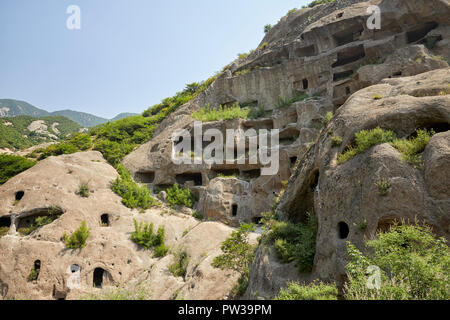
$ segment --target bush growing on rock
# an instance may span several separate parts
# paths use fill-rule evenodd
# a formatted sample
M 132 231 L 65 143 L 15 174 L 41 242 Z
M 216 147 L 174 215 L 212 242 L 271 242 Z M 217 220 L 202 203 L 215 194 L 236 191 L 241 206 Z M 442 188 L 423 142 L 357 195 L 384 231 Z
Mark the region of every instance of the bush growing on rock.
M 233 231 L 230 237 L 225 240 L 222 244 L 221 249 L 223 253 L 213 260 L 212 266 L 216 268 L 233 270 L 237 272 L 241 275 L 238 281 L 238 285 L 233 290 L 231 294 L 234 295 L 243 295 L 247 289 L 249 276 L 249 264 L 253 261 L 254 255 L 255 247 L 250 244 L 248 240 L 248 233 L 254 230 L 253 225 L 246 224 L 242 224 L 237 231 Z
M 166 255 L 169 249 L 164 245 L 165 237 L 165 231 L 163 226 L 159 227 L 156 234 L 154 232 L 154 227 L 153 223 L 138 223 L 135 219 L 134 221 L 135 231 L 131 235 L 131 240 L 140 246 L 147 250 L 154 248 L 154 255 L 157 257 L 162 257 Z
M 315 281 L 307 285 L 302 285 L 296 282 L 292 282 L 288 284 L 287 288 L 281 290 L 279 296 L 274 299 L 277 300 L 337 300 L 338 290 L 335 284 L 327 284 L 319 281 Z
M 434 130 L 429 131 L 425 130 L 418 130 L 415 137 L 408 139 L 397 139 L 392 142 L 392 146 L 394 147 L 402 153 L 402 159 L 413 165 L 417 165 L 420 166 L 422 159 L 420 154 L 424 151 L 431 138 L 435 134 Z
M 169 204 L 173 207 L 177 205 L 185 206 L 189 208 L 193 208 L 195 202 L 195 198 L 191 191 L 189 189 L 185 189 L 181 187 L 180 188 L 178 184 L 174 184 L 172 187 L 166 190 L 167 194 L 167 200 Z
M 238 103 L 236 103 L 230 107 L 225 107 L 221 106 L 217 109 L 207 106 L 192 114 L 192 117 L 196 120 L 204 122 L 208 122 L 222 120 L 227 121 L 225 120 L 241 119 L 245 119 L 248 117 L 250 110 L 242 109 Z
M 415 225 L 396 225 L 388 232 L 378 234 L 376 238 L 367 242 L 366 246 L 371 250 L 365 255 L 349 242 L 347 248 L 350 261 L 346 268 L 349 280 L 346 286 L 346 299 L 353 300 L 421 300 L 425 299 L 436 300 L 450 300 L 450 250 L 444 238 L 435 238 L 430 227 L 420 225 L 416 223 Z M 377 266 L 380 270 L 381 280 L 380 289 L 372 289 L 367 286 L 370 274 L 366 274 L 369 266 Z
M 86 242 L 90 234 L 90 229 L 87 228 L 86 223 L 85 221 L 82 221 L 81 226 L 69 237 L 64 233 L 63 237 L 66 247 L 72 249 L 81 249 L 85 247 L 86 246 Z
M 143 186 L 139 186 L 132 178 L 129 172 L 121 164 L 116 167 L 119 175 L 116 179 L 111 186 L 112 191 L 122 197 L 122 202 L 126 207 L 131 208 L 139 208 L 145 210 L 149 208 L 158 204 L 158 203 L 150 194 L 150 192 L 147 187 Z
M 18 174 L 34 166 L 36 162 L 25 158 L 20 156 L 8 155 L 0 155 L 0 185 L 4 184 L 8 180 Z
M 188 263 L 189 263 L 189 257 L 186 251 L 176 251 L 174 255 L 174 261 L 168 268 L 171 273 L 176 277 L 185 277 Z

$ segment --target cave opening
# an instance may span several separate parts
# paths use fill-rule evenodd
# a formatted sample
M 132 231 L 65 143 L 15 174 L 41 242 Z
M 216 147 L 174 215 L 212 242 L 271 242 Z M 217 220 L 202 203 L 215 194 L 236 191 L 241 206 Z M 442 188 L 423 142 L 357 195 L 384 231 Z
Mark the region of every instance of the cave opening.
M 332 65 L 333 69 L 335 67 L 346 65 L 353 62 L 357 61 L 365 57 L 366 56 L 365 52 L 364 47 L 363 45 L 360 45 L 356 47 L 349 48 L 338 53 L 337 57 L 337 61 Z
M 100 218 L 101 220 L 101 225 L 107 227 L 111 226 L 110 225 L 109 216 L 109 214 L 102 214 Z
M 9 228 L 11 225 L 11 217 L 7 216 L 3 216 L 5 217 L 0 217 L 0 228 Z
M 105 270 L 101 268 L 97 268 L 94 270 L 93 277 L 93 286 L 96 288 L 102 288 L 104 274 L 105 272 Z
M 309 85 L 308 81 L 309 80 L 305 78 L 305 79 L 302 80 L 302 85 L 304 90 L 307 90 Z
M 338 225 L 338 230 L 339 238 L 342 239 L 347 239 L 350 231 L 349 228 L 348 224 L 344 222 L 339 222 Z
M 409 43 L 413 43 L 418 41 L 424 38 L 429 32 L 438 27 L 438 23 L 436 22 L 428 22 L 419 28 L 406 33 L 407 41 Z
M 237 204 L 233 204 L 232 207 L 232 217 L 236 217 L 238 213 L 238 206 Z
M 24 196 L 24 191 L 19 191 L 15 193 L 15 200 L 18 201 L 22 200 L 22 199 Z
M 155 178 L 155 172 L 151 171 L 142 171 L 136 173 L 136 178 L 137 182 L 138 182 L 146 184 L 151 184 L 154 182 Z
M 194 185 L 197 186 L 202 186 L 202 174 L 198 172 L 196 173 L 188 173 L 180 174 L 176 176 L 176 181 L 179 185 L 183 185 L 187 182 L 194 182 Z

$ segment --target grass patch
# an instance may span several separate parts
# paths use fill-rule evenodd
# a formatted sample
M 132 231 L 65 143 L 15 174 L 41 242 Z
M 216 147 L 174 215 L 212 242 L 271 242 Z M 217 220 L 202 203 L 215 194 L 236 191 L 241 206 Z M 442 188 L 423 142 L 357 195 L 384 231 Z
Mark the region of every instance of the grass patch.
M 165 231 L 163 226 L 159 227 L 156 234 L 154 232 L 154 227 L 153 223 L 138 223 L 135 219 L 134 221 L 135 231 L 131 235 L 131 239 L 133 242 L 147 250 L 154 248 L 154 257 L 163 257 L 168 253 L 169 248 L 164 245 L 165 238 Z
M 90 190 L 88 184 L 82 183 L 79 187 L 77 191 L 76 190 L 76 194 L 84 198 L 88 198 L 90 194 Z
M 342 137 L 335 135 L 334 134 L 331 138 L 333 148 L 334 147 L 338 147 L 342 145 L 343 139 Z
M 277 104 L 274 106 L 278 109 L 282 109 L 290 107 L 290 106 L 296 102 L 305 100 L 306 99 L 309 97 L 307 94 L 295 94 L 294 96 L 289 99 L 286 99 L 282 97 L 279 97 L 278 100 Z
M 337 300 L 338 290 L 336 284 L 327 284 L 319 281 L 315 281 L 307 285 L 302 285 L 297 282 L 292 282 L 288 284 L 287 288 L 281 289 L 279 296 L 276 297 L 275 300 Z
M 328 124 L 332 119 L 334 115 L 333 112 L 329 111 L 331 112 L 327 112 L 325 116 L 322 117 L 322 127 L 326 127 Z
M 337 160 L 338 164 L 342 164 L 351 159 L 357 155 L 362 153 L 374 146 L 382 143 L 393 142 L 396 138 L 396 134 L 392 131 L 386 131 L 378 127 L 371 130 L 363 130 L 360 132 L 355 134 L 356 141 L 354 146 L 350 146 L 345 152 L 339 155 Z
M 186 251 L 177 251 L 174 255 L 174 261 L 168 268 L 171 273 L 176 277 L 185 277 L 187 271 L 187 267 L 189 262 L 189 257 Z
M 8 155 L 0 155 L 0 185 L 4 184 L 8 180 L 18 174 L 32 167 L 36 164 L 36 161 L 29 160 L 25 158 L 20 156 Z
M 112 191 L 122 197 L 122 202 L 126 207 L 131 208 L 140 208 L 141 210 L 145 210 L 151 207 L 159 204 L 151 195 L 147 187 L 138 185 L 132 178 L 129 172 L 121 164 L 117 166 L 117 168 L 119 175 L 116 179 L 111 186 Z
M 40 262 L 34 265 L 33 266 L 27 278 L 27 281 L 32 282 L 37 280 L 40 272 Z
M 192 117 L 196 120 L 204 122 L 208 122 L 222 120 L 245 119 L 248 117 L 250 110 L 242 109 L 238 103 L 236 103 L 230 107 L 225 107 L 221 106 L 217 109 L 207 106 L 192 114 Z
M 421 154 L 425 149 L 431 138 L 435 133 L 434 129 L 430 131 L 424 130 L 418 130 L 415 137 L 408 139 L 396 139 L 390 144 L 395 148 L 400 151 L 402 155 L 402 159 L 413 165 L 421 167 L 422 163 L 422 158 Z
M 266 117 L 267 113 L 263 105 L 260 105 L 256 106 L 251 106 L 247 117 L 249 118 L 247 119 L 255 119 L 262 118 Z
M 378 94 L 375 94 L 373 97 L 374 100 L 381 100 L 382 98 L 382 96 Z
M 0 237 L 4 236 L 9 232 L 10 228 L 11 227 L 0 227 Z
M 81 226 L 69 237 L 64 233 L 63 237 L 66 247 L 72 249 L 81 249 L 85 247 L 86 245 L 87 240 L 90 234 L 90 229 L 87 228 L 86 223 L 85 221 L 82 221 Z
M 189 208 L 193 208 L 195 202 L 195 198 L 190 189 L 185 189 L 181 187 L 180 188 L 178 184 L 174 184 L 171 188 L 166 189 L 167 195 L 167 200 L 170 206 L 173 207 L 177 205 L 179 205 L 184 206 Z

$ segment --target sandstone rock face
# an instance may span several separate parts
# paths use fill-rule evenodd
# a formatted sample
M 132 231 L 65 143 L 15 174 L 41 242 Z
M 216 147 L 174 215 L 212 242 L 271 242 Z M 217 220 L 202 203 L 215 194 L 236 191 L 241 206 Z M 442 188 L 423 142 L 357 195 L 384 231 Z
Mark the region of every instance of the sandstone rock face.
M 33 168 L 13 178 L 0 188 L 0 223 L 10 226 L 8 234 L 0 238 L 0 280 L 2 298 L 55 299 L 71 299 L 83 297 L 87 293 L 100 293 L 101 289 L 94 288 L 96 270 L 103 270 L 101 277 L 103 289 L 116 285 L 132 288 L 144 284 L 149 290 L 151 299 L 170 299 L 176 294 L 187 299 L 223 299 L 229 292 L 239 276 L 233 272 L 227 272 L 211 267 L 212 259 L 221 253 L 220 244 L 231 234 L 232 228 L 213 222 L 202 223 L 189 216 L 173 213 L 163 208 L 155 208 L 142 213 L 128 209 L 121 204 L 121 199 L 110 190 L 110 183 L 118 174 L 102 157 L 99 152 L 85 152 L 66 156 L 52 157 L 40 162 Z M 162 259 L 154 258 L 152 252 L 140 249 L 130 239 L 130 233 L 134 231 L 133 220 L 155 223 L 155 228 L 165 226 L 166 244 L 175 251 L 183 249 L 188 253 L 190 260 L 185 279 L 173 277 L 167 268 L 174 261 L 171 253 Z M 83 220 L 91 230 L 86 247 L 80 250 L 66 249 L 61 239 L 64 233 L 70 234 L 79 227 Z M 19 234 L 16 229 L 26 226 L 29 219 L 49 214 L 49 210 L 56 207 L 61 209 L 59 218 L 26 236 Z M 89 198 L 82 198 L 75 193 L 81 183 L 87 183 L 91 191 Z M 28 276 L 36 261 L 40 262 L 40 272 L 37 281 L 28 281 Z M 16 192 L 23 192 L 21 200 L 16 202 Z M 103 214 L 107 214 L 108 225 L 104 225 Z
M 449 159 L 450 95 L 439 93 L 447 89 L 450 82 L 450 69 L 446 68 L 410 77 L 383 80 L 380 84 L 366 88 L 353 95 L 339 110 L 331 122 L 322 133 L 317 142 L 302 159 L 302 164 L 292 177 L 278 209 L 285 218 L 298 219 L 307 212 L 313 212 L 317 215 L 319 224 L 313 273 L 314 277 L 336 281 L 341 284 L 345 277 L 345 266 L 347 262 L 346 242 L 350 241 L 362 249 L 365 239 L 373 237 L 378 230 L 385 230 L 396 221 L 413 222 L 417 219 L 430 225 L 436 234 L 450 238 L 450 195 L 448 185 Z M 421 128 L 437 130 L 423 153 L 423 168 L 418 168 L 403 160 L 399 151 L 388 144 L 378 145 L 342 164 L 337 163 L 337 156 L 351 144 L 356 133 L 364 129 L 371 129 L 378 126 L 395 131 L 400 138 L 408 137 Z M 377 182 L 385 179 L 390 185 L 387 195 L 381 195 L 377 187 Z M 329 132 L 344 138 L 341 147 L 333 147 Z M 372 97 L 377 94 L 384 98 L 376 100 Z
M 275 197 L 291 174 L 293 165 L 304 151 L 316 138 L 322 126 L 321 122 L 327 112 L 336 110 L 353 94 L 363 88 L 380 83 L 382 79 L 414 75 L 448 66 L 446 59 L 435 56 L 447 51 L 449 11 L 448 3 L 444 1 L 417 1 L 411 6 L 402 1 L 368 1 L 346 0 L 297 11 L 281 19 L 264 38 L 260 47 L 244 59 L 233 62 L 204 93 L 178 110 L 162 123 L 153 139 L 125 158 L 124 164 L 137 180 L 148 183 L 150 188 L 157 187 L 164 188 L 176 182 L 190 188 L 199 198 L 197 210 L 209 218 L 236 225 L 241 222 L 257 221 L 263 212 L 268 211 Z M 191 113 L 205 106 L 231 105 L 236 102 L 263 105 L 267 112 L 266 119 L 218 121 L 204 124 L 204 130 L 217 129 L 224 133 L 229 129 L 280 129 L 280 169 L 278 175 L 270 177 L 258 177 L 258 171 L 263 165 L 234 164 L 214 165 L 175 165 L 171 159 L 173 145 L 171 134 L 178 129 L 194 130 Z M 369 30 L 366 23 L 370 15 L 366 9 L 371 5 L 378 5 L 382 12 L 382 30 Z M 227 188 L 222 180 L 213 180 L 220 175 L 232 175 L 237 179 L 236 184 L 246 185 L 244 192 L 219 192 Z M 287 108 L 279 110 L 276 106 L 280 98 L 288 99 L 297 94 L 308 94 L 316 97 L 295 103 Z M 232 206 L 238 206 L 237 216 Z

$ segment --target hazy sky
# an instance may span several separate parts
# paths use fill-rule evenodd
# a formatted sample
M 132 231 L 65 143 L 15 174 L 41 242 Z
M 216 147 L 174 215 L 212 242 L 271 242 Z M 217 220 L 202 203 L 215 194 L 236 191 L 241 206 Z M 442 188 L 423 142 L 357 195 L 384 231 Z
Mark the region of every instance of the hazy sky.
M 311 1 L 275 0 L 166 0 L 161 1 L 145 0 L 0 0 L 0 97 L 24 100 L 38 107 L 51 111 L 69 108 L 110 118 L 121 112 L 140 112 L 183 89 L 185 84 L 206 79 L 235 59 L 237 54 L 256 48 L 264 36 L 263 28 L 266 23 L 274 24 L 292 8 L 298 8 Z M 81 30 L 69 30 L 66 26 L 68 5 L 79 5 L 81 12 Z

